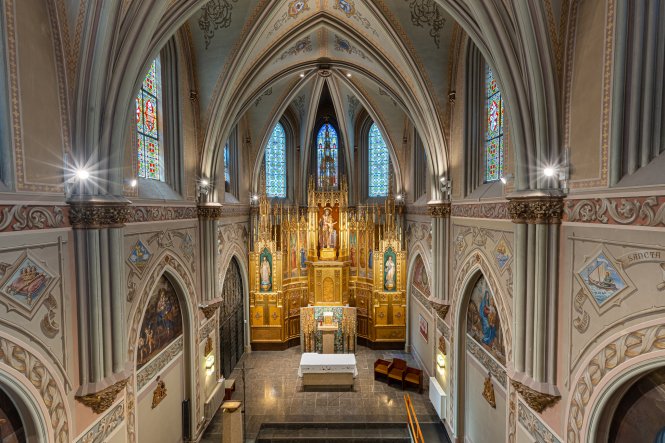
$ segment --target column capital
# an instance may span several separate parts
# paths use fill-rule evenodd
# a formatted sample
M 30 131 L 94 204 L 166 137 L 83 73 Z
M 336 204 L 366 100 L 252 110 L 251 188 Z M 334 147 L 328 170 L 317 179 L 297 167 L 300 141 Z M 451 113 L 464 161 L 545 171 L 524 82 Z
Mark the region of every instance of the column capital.
M 508 210 L 510 217 L 514 223 L 523 224 L 560 224 L 563 213 L 563 195 L 559 193 L 548 194 L 540 193 L 525 193 L 523 194 L 514 194 L 507 197 L 509 201 L 508 206 Z
M 451 205 L 450 201 L 434 201 L 428 203 L 428 207 L 429 215 L 433 218 L 446 218 L 450 217 L 451 209 Z
M 223 206 L 219 203 L 206 203 L 197 205 L 197 212 L 199 219 L 203 219 L 218 220 L 222 218 L 222 210 Z
M 128 378 L 124 378 L 98 391 L 84 394 L 80 394 L 75 395 L 75 399 L 84 405 L 88 407 L 97 414 L 100 414 L 107 410 L 115 401 L 117 396 L 125 387 L 129 379 Z
M 102 197 L 90 196 L 68 201 L 70 207 L 69 214 L 70 223 L 74 229 L 88 229 L 111 228 L 123 227 L 130 217 L 130 201 L 121 197 Z

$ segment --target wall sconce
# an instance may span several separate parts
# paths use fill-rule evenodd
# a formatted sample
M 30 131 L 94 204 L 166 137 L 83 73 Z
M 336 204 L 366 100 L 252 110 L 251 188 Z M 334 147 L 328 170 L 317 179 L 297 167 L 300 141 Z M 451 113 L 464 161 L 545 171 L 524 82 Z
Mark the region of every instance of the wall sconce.
M 207 375 L 211 375 L 214 373 L 215 369 L 214 365 L 215 359 L 215 358 L 214 354 L 211 354 L 206 357 L 205 364 L 206 373 Z
M 445 359 L 443 355 L 439 353 L 438 353 L 436 357 L 436 362 L 439 369 L 442 370 L 445 368 Z
M 203 197 L 207 196 L 210 191 L 211 188 L 211 184 L 209 180 L 205 178 L 202 178 L 198 181 L 197 186 L 197 192 L 200 198 L 203 200 Z
M 439 181 L 440 181 L 440 189 L 441 191 L 444 195 L 444 197 L 449 198 L 452 190 L 452 180 L 448 179 L 446 176 L 442 176 Z

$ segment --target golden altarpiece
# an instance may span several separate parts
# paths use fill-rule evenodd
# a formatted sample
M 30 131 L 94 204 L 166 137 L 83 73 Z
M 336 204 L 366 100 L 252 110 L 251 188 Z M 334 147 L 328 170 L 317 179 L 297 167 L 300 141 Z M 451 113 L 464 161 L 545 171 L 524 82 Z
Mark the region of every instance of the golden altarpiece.
M 396 206 L 392 191 L 382 206 L 365 206 L 349 207 L 347 182 L 343 177 L 337 190 L 318 190 L 312 177 L 308 184 L 307 207 L 292 207 L 271 203 L 264 193 L 252 212 L 252 240 L 250 256 L 250 314 L 251 344 L 254 349 L 281 349 L 301 343 L 305 351 L 313 351 L 309 337 L 316 329 L 313 316 L 306 310 L 301 323 L 301 308 L 326 306 L 355 308 L 354 318 L 340 317 L 345 351 L 354 351 L 356 338 L 370 347 L 403 348 L 406 331 L 406 256 L 403 239 L 401 206 Z

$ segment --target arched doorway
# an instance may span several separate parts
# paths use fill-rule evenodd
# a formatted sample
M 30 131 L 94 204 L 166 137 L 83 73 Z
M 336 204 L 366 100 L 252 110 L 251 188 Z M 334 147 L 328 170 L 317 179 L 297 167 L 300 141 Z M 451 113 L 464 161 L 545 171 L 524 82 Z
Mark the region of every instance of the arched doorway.
M 471 282 L 460 313 L 459 325 L 460 335 L 457 356 L 459 368 L 457 375 L 458 395 L 461 399 L 458 404 L 458 418 L 462 422 L 458 424 L 457 437 L 465 441 L 499 441 L 498 436 L 507 436 L 507 396 L 506 357 L 504 333 L 497 308 L 495 297 L 485 277 L 481 272 Z M 473 423 L 483 423 L 483 426 L 474 426 Z
M 23 443 L 27 442 L 27 431 L 18 408 L 8 394 L 0 387 L 0 441 L 4 443 Z
M 630 443 L 634 442 L 655 443 L 665 443 L 665 367 L 660 367 L 632 379 L 617 390 L 605 406 L 600 423 L 606 423 L 606 426 L 599 426 L 596 441 L 606 443 Z
M 221 367 L 224 377 L 229 377 L 233 369 L 240 359 L 244 352 L 244 292 L 239 264 L 234 256 L 230 262 L 225 275 L 222 293 L 222 301 L 220 316 L 220 343 Z
M 186 399 L 188 370 L 185 360 L 185 344 L 183 312 L 176 288 L 169 278 L 163 274 L 157 282 L 148 299 L 140 326 L 136 351 L 137 391 L 137 421 L 140 431 L 138 442 L 154 442 L 173 441 L 179 437 L 184 438 L 183 432 L 184 426 L 182 412 L 183 401 Z

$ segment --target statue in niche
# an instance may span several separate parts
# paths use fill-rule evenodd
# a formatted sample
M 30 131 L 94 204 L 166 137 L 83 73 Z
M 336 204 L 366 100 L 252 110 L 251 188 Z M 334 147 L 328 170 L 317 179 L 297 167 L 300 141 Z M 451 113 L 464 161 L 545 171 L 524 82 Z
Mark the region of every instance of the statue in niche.
M 393 260 L 392 255 L 388 255 L 388 257 L 385 263 L 385 289 L 390 290 L 394 289 L 395 285 L 395 263 Z
M 319 242 L 321 248 L 336 248 L 337 236 L 334 226 L 337 222 L 334 221 L 332 215 L 332 210 L 328 207 L 324 208 L 323 215 L 319 223 Z
M 261 290 L 267 291 L 271 289 L 271 267 L 267 255 L 263 255 L 260 268 L 261 280 Z

